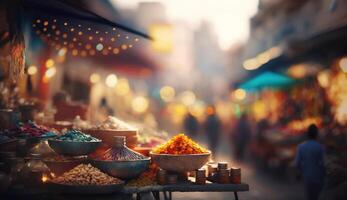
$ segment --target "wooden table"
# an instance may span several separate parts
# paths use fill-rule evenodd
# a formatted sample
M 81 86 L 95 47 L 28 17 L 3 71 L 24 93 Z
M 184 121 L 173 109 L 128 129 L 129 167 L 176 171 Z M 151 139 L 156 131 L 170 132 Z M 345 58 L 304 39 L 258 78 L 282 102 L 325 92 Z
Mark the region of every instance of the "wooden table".
M 184 182 L 186 183 L 181 183 L 169 185 L 159 185 L 140 187 L 126 187 L 123 189 L 123 193 L 128 194 L 136 194 L 137 200 L 140 200 L 142 195 L 145 194 L 152 193 L 156 200 L 160 200 L 160 192 L 162 192 L 165 200 L 172 200 L 172 193 L 175 192 L 233 192 L 234 194 L 235 200 L 238 200 L 238 192 L 249 191 L 249 185 L 244 183 L 238 184 L 220 184 L 207 182 L 205 185 L 198 185 L 191 182 Z
M 57 191 L 52 190 L 46 187 L 39 189 L 26 189 L 23 187 L 18 187 L 14 188 L 6 194 L 0 194 L 0 199 L 27 199 L 40 200 L 44 199 L 51 200 L 68 200 L 72 199 L 91 200 L 95 199 L 110 200 L 126 200 L 124 199 L 131 200 L 134 194 L 136 195 L 136 199 L 139 200 L 143 199 L 144 196 L 149 196 L 153 195 L 155 200 L 160 200 L 160 193 L 162 193 L 165 200 L 172 200 L 172 193 L 175 192 L 233 192 L 234 194 L 235 200 L 238 200 L 238 192 L 243 192 L 249 190 L 249 185 L 244 183 L 238 184 L 220 184 L 208 182 L 204 185 L 198 185 L 193 182 L 189 181 L 170 185 L 157 185 L 141 187 L 125 187 L 120 191 L 115 192 L 110 194 L 88 194 L 90 195 L 82 194 L 64 194 Z

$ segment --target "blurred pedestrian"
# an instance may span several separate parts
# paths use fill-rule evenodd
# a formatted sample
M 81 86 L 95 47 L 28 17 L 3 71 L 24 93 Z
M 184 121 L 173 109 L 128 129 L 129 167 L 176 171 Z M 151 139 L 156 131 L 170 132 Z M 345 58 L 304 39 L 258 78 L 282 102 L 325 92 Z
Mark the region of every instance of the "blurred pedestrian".
M 317 142 L 318 133 L 318 129 L 316 125 L 312 124 L 308 127 L 307 134 L 308 140 L 298 146 L 297 150 L 296 159 L 296 165 L 300 171 L 303 177 L 306 189 L 307 197 L 308 200 L 317 200 L 323 186 L 325 173 L 324 164 L 323 166 L 324 151 L 323 146 Z
M 243 113 L 237 123 L 234 137 L 235 157 L 239 160 L 243 160 L 245 152 L 246 147 L 247 148 L 251 135 L 251 129 L 250 125 L 248 121 L 248 118 L 246 113 Z
M 199 126 L 197 118 L 189 111 L 185 117 L 184 122 L 184 127 L 185 131 L 190 138 L 196 139 L 196 137 L 198 133 Z
M 98 119 L 99 121 L 103 121 L 107 119 L 108 116 L 112 116 L 114 115 L 114 111 L 108 104 L 106 97 L 102 97 L 102 99 L 100 101 L 98 111 L 99 115 Z
M 207 117 L 205 123 L 205 129 L 207 136 L 208 140 L 209 148 L 216 156 L 217 153 L 217 146 L 218 146 L 221 129 L 221 123 L 219 118 L 216 114 L 215 109 L 213 106 L 209 106 L 206 111 L 207 113 Z

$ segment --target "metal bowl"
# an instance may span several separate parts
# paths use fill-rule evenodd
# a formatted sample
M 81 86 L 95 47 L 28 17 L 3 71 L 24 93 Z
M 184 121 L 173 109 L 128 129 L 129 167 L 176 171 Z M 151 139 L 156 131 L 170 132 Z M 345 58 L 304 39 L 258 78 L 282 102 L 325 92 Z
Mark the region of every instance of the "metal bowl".
M 49 139 L 48 141 L 49 145 L 56 153 L 64 155 L 77 156 L 83 155 L 87 155 L 93 152 L 98 148 L 101 143 L 101 141 L 86 142 L 66 141 L 57 140 L 53 139 Z
M 87 160 L 82 158 L 75 159 L 58 161 L 53 160 L 45 159 L 43 161 L 57 177 L 68 171 L 72 169 L 80 164 L 85 163 L 83 164 L 87 163 Z
M 165 154 L 158 154 L 151 152 L 150 151 L 150 155 L 151 157 L 153 162 L 155 163 L 161 168 L 168 171 L 173 172 L 186 172 L 193 171 L 199 169 L 209 161 L 210 159 L 211 152 L 200 154 L 187 154 L 183 155 Z
M 143 172 L 148 169 L 150 162 L 150 158 L 146 158 L 146 159 L 137 160 L 123 161 L 111 161 L 95 160 L 91 160 L 90 163 L 94 166 L 98 168 L 102 171 L 114 177 L 116 177 L 122 179 L 129 179 L 134 178 L 138 176 Z

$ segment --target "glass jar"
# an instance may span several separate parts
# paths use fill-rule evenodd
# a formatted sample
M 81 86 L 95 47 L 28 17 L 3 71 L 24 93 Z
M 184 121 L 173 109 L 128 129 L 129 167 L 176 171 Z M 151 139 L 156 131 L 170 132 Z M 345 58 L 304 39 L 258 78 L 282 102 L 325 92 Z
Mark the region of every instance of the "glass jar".
M 31 159 L 24 165 L 23 170 L 23 178 L 24 178 L 29 181 L 25 181 L 25 185 L 29 187 L 33 187 L 42 185 L 45 182 L 50 178 L 50 171 L 48 167 L 45 163 L 41 161 L 41 155 L 39 154 L 31 154 Z

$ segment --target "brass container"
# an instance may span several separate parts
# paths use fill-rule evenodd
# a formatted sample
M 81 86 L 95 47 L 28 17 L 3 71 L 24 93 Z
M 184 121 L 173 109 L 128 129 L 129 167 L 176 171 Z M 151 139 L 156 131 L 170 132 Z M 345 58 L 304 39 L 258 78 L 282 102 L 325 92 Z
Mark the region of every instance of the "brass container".
M 241 169 L 239 168 L 231 168 L 230 171 L 230 182 L 234 184 L 240 184 L 241 182 Z
M 218 162 L 218 170 L 224 170 L 228 168 L 228 163 L 226 162 Z
M 230 183 L 230 170 L 228 169 L 220 169 L 218 172 L 218 183 L 222 184 L 226 184 Z
M 204 169 L 198 169 L 197 171 L 196 169 L 195 175 L 196 173 L 195 179 L 195 183 L 201 185 L 207 184 L 206 183 L 206 170 Z

